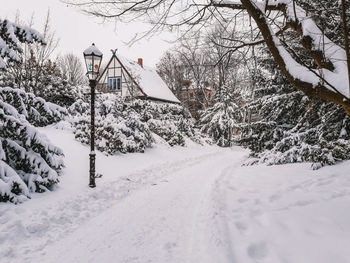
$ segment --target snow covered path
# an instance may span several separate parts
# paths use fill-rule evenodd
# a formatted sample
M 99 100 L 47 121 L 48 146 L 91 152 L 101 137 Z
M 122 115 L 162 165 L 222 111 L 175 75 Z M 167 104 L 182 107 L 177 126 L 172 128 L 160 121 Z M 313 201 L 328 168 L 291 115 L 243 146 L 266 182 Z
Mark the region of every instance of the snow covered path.
M 86 226 L 69 237 L 61 241 L 58 250 L 56 246 L 47 252 L 48 258 L 44 257 L 45 262 L 56 262 L 57 257 L 62 262 L 77 262 L 83 257 L 85 262 L 186 262 L 198 244 L 192 242 L 192 237 L 196 236 L 196 226 L 203 224 L 202 228 L 207 231 L 211 229 L 201 217 L 207 210 L 207 204 L 216 178 L 221 175 L 220 166 L 224 167 L 232 163 L 232 154 L 220 152 L 213 154 L 207 155 L 181 162 L 181 168 L 178 163 L 158 166 L 147 172 L 161 175 L 150 184 L 114 205 L 104 213 L 90 220 Z
M 241 161 L 247 153 L 239 148 L 226 149 L 215 147 L 170 148 L 159 146 L 143 154 L 132 154 L 107 157 L 97 153 L 97 170 L 103 174 L 103 178 L 97 180 L 97 189 L 88 189 L 88 148 L 75 141 L 71 133 L 44 127 L 43 131 L 55 143 L 62 147 L 66 155 L 66 169 L 59 188 L 55 192 L 34 195 L 32 200 L 20 205 L 0 204 L 0 263 L 38 262 L 57 263 L 127 262 L 142 263 L 146 262 L 209 263 L 253 263 L 258 262 L 285 263 L 348 263 L 350 256 L 350 178 L 348 174 L 350 162 L 345 162 L 336 166 L 323 168 L 317 171 L 310 170 L 309 163 L 268 167 L 264 166 L 240 167 Z
M 215 180 L 226 166 L 239 165 L 245 152 L 238 148 L 226 149 L 215 147 L 200 147 L 189 149 L 184 148 L 170 149 L 166 148 L 154 149 L 145 154 L 120 155 L 115 157 L 108 157 L 98 154 L 97 159 L 97 170 L 105 176 L 97 181 L 97 189 L 87 188 L 88 162 L 88 148 L 73 140 L 73 135 L 68 132 L 52 129 L 42 129 L 53 142 L 59 142 L 66 155 L 66 169 L 59 189 L 52 193 L 34 195 L 34 199 L 16 207 L 10 204 L 0 207 L 0 220 L 7 223 L 0 228 L 4 245 L 0 249 L 0 258 L 6 258 L 6 262 L 96 262 L 185 262 L 187 253 L 191 254 L 191 240 L 198 222 L 197 217 L 204 211 Z

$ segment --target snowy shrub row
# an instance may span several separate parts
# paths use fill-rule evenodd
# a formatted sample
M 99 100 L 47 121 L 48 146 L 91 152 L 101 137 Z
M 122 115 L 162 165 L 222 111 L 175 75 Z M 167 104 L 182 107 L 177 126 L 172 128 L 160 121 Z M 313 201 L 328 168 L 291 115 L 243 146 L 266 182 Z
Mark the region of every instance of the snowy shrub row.
M 158 103 L 150 101 L 136 100 L 127 105 L 141 115 L 141 121 L 147 124 L 151 131 L 162 138 L 171 146 L 178 145 L 185 146 L 186 142 L 186 137 L 198 143 L 201 143 L 201 137 L 199 133 L 194 127 L 195 123 L 187 109 L 179 105 L 166 103 Z
M 200 143 L 201 138 L 198 132 L 194 127 L 194 123 L 187 110 L 178 105 L 153 102 L 142 100 L 125 101 L 118 96 L 110 94 L 103 94 L 98 97 L 96 104 L 96 146 L 99 150 L 108 154 L 113 154 L 116 152 L 142 152 L 154 142 L 152 134 L 156 134 L 165 140 L 171 146 L 178 145 L 185 146 L 187 138 Z M 72 121 L 75 132 L 75 138 L 84 143 L 89 143 L 90 138 L 89 117 L 90 105 L 82 100 L 78 100 L 68 108 L 69 113 L 73 116 Z
M 125 153 L 130 152 L 142 152 L 152 143 L 152 137 L 150 132 L 146 125 L 140 121 L 135 113 L 129 111 L 130 115 L 124 117 L 120 116 L 114 116 L 110 114 L 103 117 L 99 116 L 96 118 L 95 123 L 96 148 L 101 151 L 108 154 L 113 154 L 117 152 Z M 90 118 L 84 117 L 75 122 L 75 138 L 83 143 L 90 144 Z
M 49 143 L 45 136 L 39 133 L 33 125 L 43 126 L 57 121 L 66 114 L 65 110 L 56 105 L 45 102 L 44 100 L 22 91 L 9 88 L 2 88 L 0 91 L 0 192 L 0 201 L 9 201 L 15 203 L 21 202 L 29 197 L 30 192 L 42 192 L 52 189 L 53 186 L 58 183 L 58 173 L 63 166 L 62 151 L 58 148 Z
M 260 152 L 252 152 L 251 156 L 257 158 L 248 161 L 247 164 L 264 163 L 269 165 L 300 162 L 312 162 L 312 168 L 317 169 L 325 165 L 332 165 L 340 161 L 349 159 L 350 153 L 350 140 L 341 138 L 341 135 L 336 139 L 329 141 L 319 136 L 319 130 L 314 128 L 313 128 L 303 132 L 284 131 L 280 140 L 275 140 L 271 139 L 265 146 L 269 145 L 269 149 L 264 149 Z

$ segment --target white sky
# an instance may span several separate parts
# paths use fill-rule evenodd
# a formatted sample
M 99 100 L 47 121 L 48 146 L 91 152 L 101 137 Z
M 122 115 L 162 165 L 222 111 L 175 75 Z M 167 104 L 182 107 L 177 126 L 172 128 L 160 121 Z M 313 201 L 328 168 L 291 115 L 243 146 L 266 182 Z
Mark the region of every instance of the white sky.
M 170 34 L 165 33 L 160 36 L 155 36 L 148 40 L 142 40 L 129 47 L 124 43 L 131 39 L 135 33 L 141 32 L 146 29 L 145 25 L 138 23 L 123 25 L 119 25 L 115 27 L 114 23 L 103 23 L 99 20 L 80 13 L 76 10 L 62 3 L 58 0 L 9 0 L 1 5 L 0 12 L 0 18 L 7 18 L 13 22 L 17 11 L 19 11 L 21 20 L 29 21 L 33 13 L 35 25 L 33 27 L 41 33 L 48 8 L 50 8 L 51 16 L 51 26 L 60 40 L 59 46 L 56 51 L 56 55 L 71 52 L 82 57 L 82 52 L 94 42 L 97 47 L 104 53 L 104 63 L 110 58 L 111 54 L 110 50 L 118 47 L 118 53 L 136 61 L 138 57 L 142 57 L 145 65 L 155 66 L 159 59 L 166 50 L 172 46 L 167 42 L 173 38 Z

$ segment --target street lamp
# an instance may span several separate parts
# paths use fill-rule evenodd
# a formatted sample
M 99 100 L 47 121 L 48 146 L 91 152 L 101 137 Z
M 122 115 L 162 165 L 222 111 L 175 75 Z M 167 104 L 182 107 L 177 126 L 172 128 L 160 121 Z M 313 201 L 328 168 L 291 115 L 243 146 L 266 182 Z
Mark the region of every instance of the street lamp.
M 87 70 L 86 74 L 89 79 L 89 85 L 91 89 L 91 124 L 90 132 L 91 130 L 90 143 L 90 148 L 91 150 L 89 155 L 90 159 L 89 184 L 89 186 L 92 188 L 96 187 L 95 180 L 96 176 L 95 171 L 95 161 L 96 157 L 95 150 L 95 91 L 97 80 L 98 75 L 99 77 L 99 72 L 103 54 L 93 43 L 92 45 L 83 52 L 85 62 Z

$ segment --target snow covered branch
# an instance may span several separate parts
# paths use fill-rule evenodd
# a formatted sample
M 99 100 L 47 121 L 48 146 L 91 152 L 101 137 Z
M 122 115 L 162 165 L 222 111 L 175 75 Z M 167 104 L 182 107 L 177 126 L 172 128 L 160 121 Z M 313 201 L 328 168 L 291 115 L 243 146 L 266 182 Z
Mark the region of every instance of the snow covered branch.
M 20 62 L 21 60 L 20 54 L 23 52 L 21 45 L 21 43 L 30 43 L 37 42 L 41 44 L 45 44 L 43 36 L 35 30 L 28 27 L 19 25 L 11 22 L 5 19 L 5 20 L 0 19 L 0 69 L 6 68 L 6 59 L 11 61 Z
M 348 82 L 348 77 L 345 50 L 333 42 L 328 38 L 324 34 L 311 18 L 307 16 L 305 10 L 298 6 L 291 0 L 270 0 L 266 6 L 266 1 L 243 0 L 239 1 L 212 1 L 213 5 L 219 7 L 225 7 L 233 9 L 245 9 L 255 21 L 270 51 L 283 73 L 294 87 L 304 92 L 308 95 L 338 104 L 342 106 L 350 116 L 350 100 Z M 294 59 L 292 55 L 283 45 L 272 29 L 265 14 L 265 10 L 277 10 L 283 12 L 286 19 L 286 25 L 291 29 L 298 33 L 301 39 L 301 43 L 308 52 L 319 69 L 313 70 L 301 64 Z
M 38 132 L 33 125 L 42 126 L 58 121 L 66 114 L 66 110 L 56 105 L 46 102 L 42 98 L 38 98 L 21 90 L 9 88 L 0 88 L 0 201 L 18 203 L 27 199 L 32 192 L 43 192 L 50 189 L 59 182 L 59 173 L 64 164 L 62 158 L 63 152 L 59 148 L 51 144 L 47 138 Z

